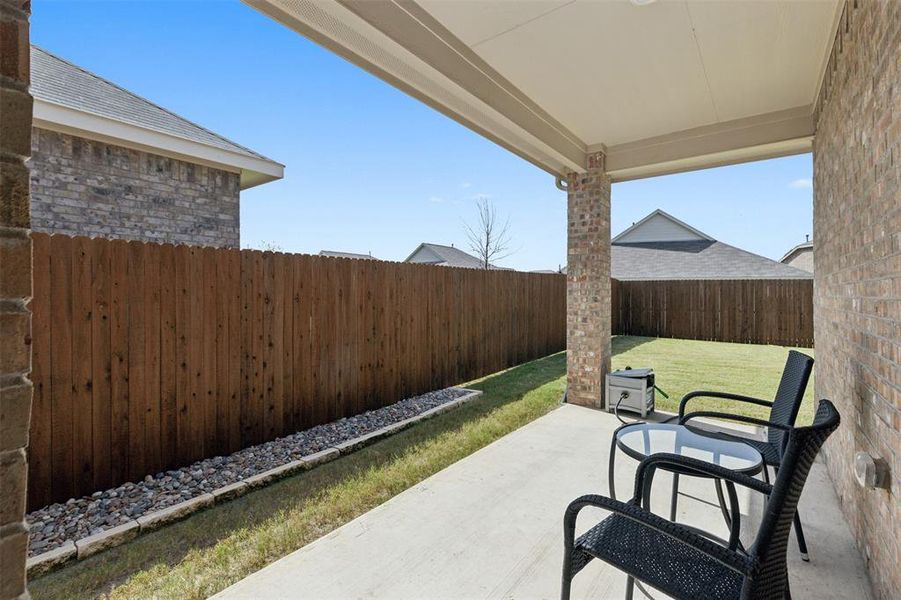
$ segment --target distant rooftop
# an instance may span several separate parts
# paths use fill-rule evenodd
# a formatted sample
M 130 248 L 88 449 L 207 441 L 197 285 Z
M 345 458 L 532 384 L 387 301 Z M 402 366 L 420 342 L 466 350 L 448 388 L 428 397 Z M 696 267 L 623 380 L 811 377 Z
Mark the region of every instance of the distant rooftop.
M 405 262 L 410 262 L 462 268 L 483 268 L 483 264 L 480 259 L 455 247 L 432 243 L 422 243 L 408 256 Z M 490 265 L 490 269 L 508 270 L 504 268 Z
M 283 177 L 283 165 L 188 120 L 103 78 L 36 46 L 31 47 L 31 92 L 35 99 L 35 126 L 152 152 L 241 172 L 242 189 Z
M 321 250 L 318 256 L 356 259 L 373 260 L 378 260 L 370 254 L 366 254 L 326 250 Z
M 813 249 L 813 241 L 809 240 L 795 246 L 786 253 L 780 260 L 780 262 L 785 262 L 789 260 L 799 253 L 804 251 Z

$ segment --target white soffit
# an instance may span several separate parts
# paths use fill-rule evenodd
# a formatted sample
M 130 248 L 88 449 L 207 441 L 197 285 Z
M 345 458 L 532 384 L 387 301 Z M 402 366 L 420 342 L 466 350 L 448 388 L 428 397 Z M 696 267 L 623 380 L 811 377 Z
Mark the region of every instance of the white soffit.
M 728 2 L 664 0 L 640 6 L 627 1 L 565 0 L 336 0 L 244 0 L 255 7 L 554 174 L 584 168 L 586 151 L 605 150 L 612 177 L 619 180 L 808 151 L 813 132 L 812 109 L 841 13 L 841 0 L 782 1 L 736 0 Z

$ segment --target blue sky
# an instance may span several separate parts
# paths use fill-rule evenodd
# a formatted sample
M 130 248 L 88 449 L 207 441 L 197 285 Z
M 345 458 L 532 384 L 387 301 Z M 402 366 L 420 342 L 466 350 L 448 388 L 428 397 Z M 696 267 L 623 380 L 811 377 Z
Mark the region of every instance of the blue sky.
M 287 165 L 285 179 L 243 192 L 241 212 L 242 246 L 258 247 L 264 241 L 290 251 L 315 253 L 324 248 L 369 253 L 381 258 L 403 260 L 422 240 L 467 247 L 463 223 L 474 220 L 476 198 L 489 197 L 500 215 L 510 218 L 514 254 L 501 263 L 519 269 L 555 268 L 566 261 L 566 200 L 551 176 L 235 0 L 196 2 L 117 2 L 33 1 L 32 42 L 175 112 Z M 612 228 L 614 235 L 658 207 L 720 240 L 777 259 L 812 231 L 811 156 L 799 156 L 618 184 L 612 191 Z

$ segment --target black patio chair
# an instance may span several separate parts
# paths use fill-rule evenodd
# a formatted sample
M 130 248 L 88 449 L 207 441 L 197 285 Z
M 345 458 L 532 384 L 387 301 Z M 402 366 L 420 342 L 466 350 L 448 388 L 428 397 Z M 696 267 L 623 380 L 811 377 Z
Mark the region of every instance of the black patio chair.
M 814 359 L 805 354 L 792 350 L 788 355 L 781 379 L 774 400 L 769 401 L 736 394 L 710 391 L 695 391 L 684 396 L 679 405 L 679 422 L 683 423 L 689 419 L 702 416 L 724 418 L 735 421 L 750 422 L 744 416 L 725 412 L 695 412 L 686 417 L 686 407 L 691 399 L 703 397 L 710 397 L 770 407 L 769 422 L 790 427 L 794 426 L 813 367 Z M 766 440 L 755 440 L 720 432 L 715 433 L 719 437 L 742 441 L 751 445 L 759 451 L 764 459 L 763 473 L 766 482 L 770 480 L 768 467 L 772 466 L 777 474 L 781 464 L 786 438 L 785 432 L 777 427 L 768 427 Z M 809 561 L 809 556 L 799 514 L 795 514 L 795 529 L 802 560 Z M 670 512 L 671 521 L 675 519 L 679 480 L 679 475 L 675 473 L 673 483 L 673 493 Z
M 831 401 L 821 400 L 812 426 L 799 428 L 779 427 L 782 431 L 790 434 L 782 455 L 782 466 L 773 484 L 703 461 L 673 454 L 654 454 L 641 462 L 636 474 L 633 497 L 627 504 L 599 495 L 584 495 L 569 505 L 564 516 L 564 559 L 561 597 L 566 600 L 570 597 L 572 578 L 593 559 L 601 559 L 628 574 L 626 598 L 631 599 L 636 579 L 668 595 L 681 599 L 753 600 L 790 598 L 786 554 L 793 519 L 801 493 L 811 467 L 822 445 L 839 424 L 839 415 Z M 658 467 L 687 469 L 742 485 L 768 496 L 754 543 L 745 551 L 737 541 L 741 525 L 738 511 L 733 512 L 730 540 L 726 542 L 698 529 L 668 520 L 647 510 L 654 473 Z M 586 505 L 602 508 L 613 513 L 576 540 L 575 529 L 578 514 Z

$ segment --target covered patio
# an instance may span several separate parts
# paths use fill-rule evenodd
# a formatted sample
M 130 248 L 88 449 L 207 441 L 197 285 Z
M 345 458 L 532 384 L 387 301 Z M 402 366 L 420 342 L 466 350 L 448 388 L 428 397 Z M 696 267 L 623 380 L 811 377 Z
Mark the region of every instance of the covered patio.
M 856 545 L 863 554 L 878 597 L 901 595 L 901 501 L 901 432 L 901 398 L 899 274 L 901 270 L 901 175 L 898 90 L 901 73 L 901 3 L 864 1 L 778 2 L 622 1 L 450 2 L 439 0 L 339 0 L 331 4 L 302 0 L 245 0 L 248 4 L 550 173 L 568 197 L 567 331 L 568 403 L 595 408 L 606 407 L 602 382 L 611 365 L 610 190 L 615 182 L 809 152 L 814 152 L 814 217 L 816 397 L 833 400 L 844 423 L 824 448 L 825 466 Z M 854 472 L 857 456 L 889 474 L 883 487 L 861 485 Z M 846 555 L 833 561 L 832 569 L 849 560 Z
M 569 501 L 584 493 L 606 493 L 609 439 L 620 422 L 610 413 L 565 404 L 554 411 L 460 461 L 319 540 L 279 560 L 215 596 L 224 599 L 304 597 L 329 598 L 553 598 L 559 594 L 562 559 L 562 511 Z M 812 560 L 803 564 L 793 538 L 788 552 L 793 597 L 828 600 L 872 598 L 864 565 L 842 516 L 823 463 L 815 464 L 801 502 Z M 726 534 L 711 480 L 682 478 L 678 520 Z M 626 575 L 596 560 L 574 582 L 575 598 L 622 598 Z M 740 491 L 744 538 L 752 538 L 763 506 L 761 495 Z M 630 496 L 636 462 L 620 454 L 616 464 L 616 486 L 619 497 Z M 661 475 L 652 501 L 656 513 L 666 514 L 670 497 L 670 475 Z M 580 530 L 594 524 L 604 513 L 586 511 L 580 522 Z M 667 597 L 651 590 L 651 598 Z
M 603 380 L 610 367 L 610 186 L 615 182 L 813 151 L 814 187 L 816 397 L 834 400 L 843 424 L 827 443 L 800 505 L 815 498 L 818 510 L 806 510 L 814 564 L 797 564 L 797 553 L 789 552 L 796 598 L 860 598 L 868 593 L 860 573 L 864 563 L 877 599 L 901 596 L 901 365 L 901 202 L 901 116 L 901 2 L 865 0 L 804 2 L 620 1 L 450 2 L 441 0 L 244 0 L 248 4 L 547 171 L 568 194 L 567 353 L 570 404 L 450 468 L 309 547 L 300 550 L 226 592 L 227 597 L 389 595 L 554 596 L 557 592 L 561 507 L 580 492 L 603 491 L 604 456 L 615 421 L 609 415 L 581 407 L 604 408 Z M 30 301 L 32 281 L 28 166 L 33 103 L 29 92 L 28 0 L 4 0 L 0 5 L 3 24 L 0 244 L 4 269 L 0 294 L 3 346 L 0 382 L 2 393 L 2 598 L 26 597 L 24 516 L 31 389 Z M 577 593 L 618 596 L 623 576 L 596 565 L 576 581 Z M 888 474 L 883 487 L 860 485 L 853 469 L 859 453 Z M 704 518 L 709 506 L 704 501 L 682 503 L 688 520 Z M 361 160 L 348 139 L 347 169 Z M 631 476 L 629 461 L 621 461 L 623 486 Z M 745 497 L 745 511 L 751 518 L 759 507 Z M 708 500 L 710 490 L 696 489 L 691 494 Z

